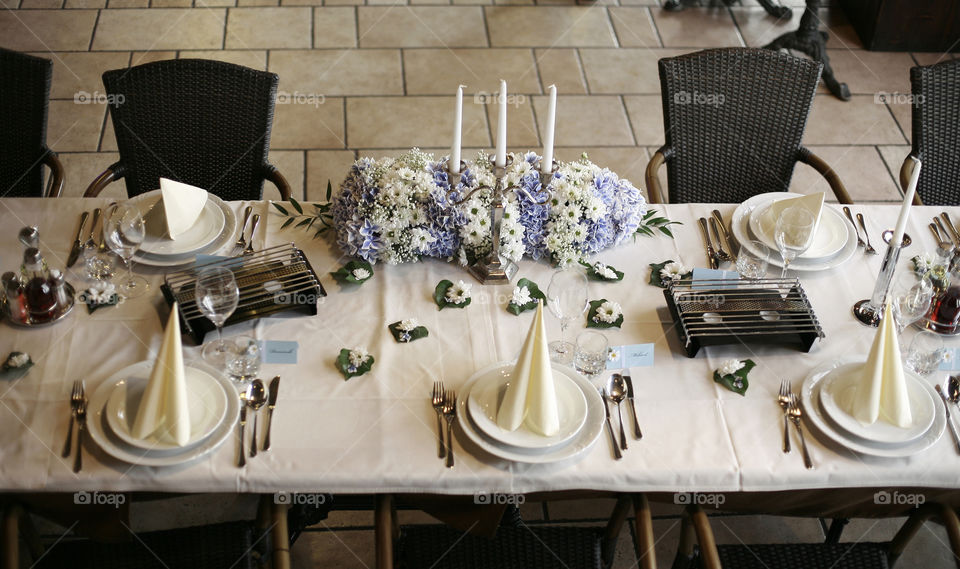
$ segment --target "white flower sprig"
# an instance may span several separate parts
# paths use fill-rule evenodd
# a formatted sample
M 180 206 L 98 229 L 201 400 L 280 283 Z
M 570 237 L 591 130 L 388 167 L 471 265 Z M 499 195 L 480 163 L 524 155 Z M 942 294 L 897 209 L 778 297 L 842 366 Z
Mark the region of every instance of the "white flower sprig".
M 458 282 L 449 287 L 445 293 L 445 297 L 448 303 L 456 305 L 460 305 L 465 303 L 472 298 L 472 284 L 465 283 L 463 280 L 458 280 Z
M 345 380 L 355 376 L 359 376 L 364 374 L 371 370 L 374 362 L 374 357 L 367 351 L 365 347 L 356 347 L 351 349 L 345 348 L 341 350 L 337 359 L 337 366 L 343 375 Z
M 622 309 L 619 303 L 607 301 L 601 304 L 597 309 L 594 318 L 593 318 L 595 322 L 604 322 L 610 324 L 614 323 L 619 318 L 622 316 Z
M 352 271 L 353 276 L 357 281 L 361 281 L 365 280 L 371 276 L 371 272 L 364 268 L 357 268 Z
M 528 286 L 519 286 L 519 285 L 514 288 L 512 295 L 512 299 L 511 302 L 519 306 L 522 306 L 530 302 L 531 302 L 532 298 Z
M 745 364 L 741 361 L 736 359 L 730 359 L 721 363 L 721 364 L 718 370 L 721 376 L 732 375 L 744 367 Z
M 733 359 L 729 359 L 722 362 L 719 367 L 713 373 L 714 381 L 723 385 L 728 389 L 743 396 L 749 386 L 747 375 L 755 366 L 755 362 L 749 359 L 743 360 Z
M 685 275 L 691 272 L 691 270 L 680 262 L 670 262 L 661 269 L 660 274 L 663 279 L 675 280 L 679 280 Z

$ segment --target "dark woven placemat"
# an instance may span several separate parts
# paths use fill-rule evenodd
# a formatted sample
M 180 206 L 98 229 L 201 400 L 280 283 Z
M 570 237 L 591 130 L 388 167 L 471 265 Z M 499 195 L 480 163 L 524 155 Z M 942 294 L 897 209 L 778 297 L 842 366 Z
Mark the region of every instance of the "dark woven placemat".
M 445 525 L 403 526 L 396 547 L 396 566 L 401 569 L 448 569 L 452 568 L 471 569 L 578 569 L 601 568 L 600 530 L 596 528 L 562 527 L 500 527 L 494 539 L 466 535 Z
M 883 543 L 847 543 L 831 544 L 819 543 L 817 544 L 773 544 L 751 545 L 718 545 L 718 551 L 723 568 L 733 569 L 889 569 Z
M 211 525 L 137 534 L 131 542 L 112 544 L 99 543 L 87 540 L 62 541 L 49 548 L 48 553 L 33 567 L 55 569 L 211 569 L 254 569 L 261 566 L 257 563 L 269 553 L 268 534 L 258 541 L 259 535 L 250 522 L 231 522 Z

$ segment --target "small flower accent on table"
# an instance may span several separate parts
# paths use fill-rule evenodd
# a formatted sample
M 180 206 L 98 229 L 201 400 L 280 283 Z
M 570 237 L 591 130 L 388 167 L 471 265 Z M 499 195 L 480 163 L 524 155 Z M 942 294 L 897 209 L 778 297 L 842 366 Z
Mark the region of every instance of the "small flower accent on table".
M 343 375 L 345 380 L 347 380 L 353 377 L 363 375 L 371 370 L 375 360 L 373 356 L 367 352 L 365 348 L 357 348 L 349 349 L 345 348 L 340 351 L 336 364 L 338 368 Z
M 115 285 L 107 282 L 100 282 L 81 293 L 80 298 L 87 306 L 89 314 L 98 309 L 118 304 L 120 299 L 120 295 L 116 293 Z
M 511 300 L 507 306 L 507 311 L 515 315 L 518 315 L 526 311 L 536 309 L 538 301 L 546 302 L 545 296 L 536 283 L 525 278 L 520 278 L 513 290 Z
M 373 275 L 373 270 L 371 264 L 365 261 L 358 261 L 354 260 L 349 262 L 340 269 L 330 274 L 339 282 L 344 283 L 360 284 L 370 279 Z
M 34 364 L 28 353 L 13 351 L 8 356 L 0 368 L 0 378 L 5 379 L 14 379 L 20 377 L 25 374 Z
M 623 322 L 623 312 L 619 303 L 602 299 L 589 302 L 586 327 L 591 328 L 619 328 Z
M 440 310 L 447 307 L 458 308 L 463 308 L 469 305 L 472 301 L 471 285 L 459 280 L 456 284 L 448 280 L 444 279 L 439 282 L 435 289 L 434 298 Z
M 720 383 L 730 390 L 743 396 L 749 387 L 747 375 L 757 365 L 750 359 L 742 360 L 730 359 L 723 362 L 718 369 L 714 371 L 713 377 L 715 382 Z
M 666 288 L 670 282 L 683 279 L 688 279 L 692 277 L 692 270 L 681 263 L 672 260 L 668 260 L 661 263 L 650 263 L 651 272 L 649 284 L 662 288 Z
M 428 331 L 426 327 L 419 325 L 419 322 L 414 318 L 409 318 L 387 325 L 389 329 L 398 343 L 408 343 L 428 336 Z
M 586 274 L 590 280 L 605 281 L 619 281 L 623 279 L 624 273 L 616 269 L 612 266 L 599 262 L 592 264 L 581 262 L 580 264 L 585 268 Z

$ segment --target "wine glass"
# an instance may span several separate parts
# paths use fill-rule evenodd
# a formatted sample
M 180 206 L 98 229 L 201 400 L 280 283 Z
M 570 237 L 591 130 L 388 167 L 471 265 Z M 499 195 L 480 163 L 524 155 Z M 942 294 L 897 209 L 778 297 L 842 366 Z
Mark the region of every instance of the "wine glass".
M 222 328 L 225 322 L 234 313 L 239 301 L 239 290 L 233 272 L 223 267 L 210 267 L 200 271 L 195 282 L 195 297 L 198 308 L 217 328 L 218 334 L 218 341 L 208 343 L 202 350 L 203 358 L 212 364 L 223 367 L 226 363 L 228 358 L 235 348 L 232 342 L 225 342 L 222 337 Z
M 736 261 L 736 267 L 740 276 L 746 279 L 753 281 L 759 280 L 765 276 L 768 268 L 769 258 L 766 245 L 756 240 L 751 240 L 741 248 Z
M 132 258 L 141 245 L 146 235 L 144 220 L 139 209 L 130 203 L 118 203 L 108 208 L 103 221 L 103 236 L 106 244 L 123 262 L 127 270 L 127 276 L 125 281 L 117 287 L 117 293 L 126 298 L 137 298 L 149 290 L 149 285 L 145 278 L 133 274 L 131 264 Z
M 921 276 L 911 272 L 904 272 L 898 276 L 893 289 L 893 313 L 897 326 L 898 333 L 902 333 L 904 329 L 924 316 L 929 310 L 934 294 L 934 288 L 928 274 Z
M 783 266 L 781 274 L 781 279 L 785 278 L 790 263 L 798 256 L 807 250 L 813 242 L 815 232 L 816 218 L 808 209 L 798 206 L 794 206 L 786 209 L 782 212 L 777 220 L 774 232 L 775 241 L 783 259 Z
M 547 295 L 548 306 L 551 312 L 560 320 L 561 330 L 561 340 L 549 343 L 552 360 L 564 364 L 570 364 L 573 358 L 575 347 L 572 343 L 566 340 L 566 330 L 571 322 L 582 315 L 588 306 L 586 274 L 578 268 L 572 267 L 555 272 L 548 286 Z

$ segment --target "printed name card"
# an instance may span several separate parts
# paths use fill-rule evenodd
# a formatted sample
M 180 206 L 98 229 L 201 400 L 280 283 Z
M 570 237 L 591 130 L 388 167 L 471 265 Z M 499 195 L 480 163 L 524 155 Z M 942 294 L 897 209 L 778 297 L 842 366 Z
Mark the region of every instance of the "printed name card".
M 277 341 L 270 340 L 262 342 L 263 363 L 272 364 L 297 364 L 298 341 Z
M 654 362 L 654 343 L 647 343 L 645 344 L 639 344 L 619 346 L 614 346 L 610 348 L 610 355 L 607 362 L 606 369 L 611 370 L 618 370 L 623 368 L 636 367 L 646 367 L 653 366 Z

